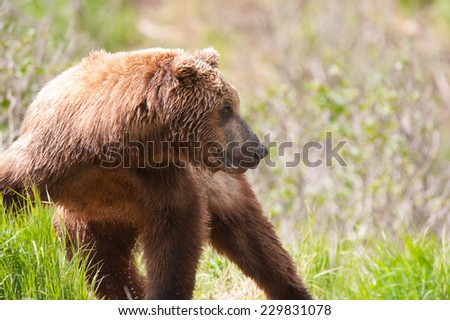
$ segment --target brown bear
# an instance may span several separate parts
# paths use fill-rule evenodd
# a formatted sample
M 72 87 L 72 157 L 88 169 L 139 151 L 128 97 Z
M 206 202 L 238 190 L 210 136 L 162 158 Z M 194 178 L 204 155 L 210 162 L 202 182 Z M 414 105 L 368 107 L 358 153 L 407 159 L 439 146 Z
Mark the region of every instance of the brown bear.
M 271 224 L 265 216 L 244 174 L 247 169 L 256 167 L 267 151 L 239 113 L 239 99 L 236 91 L 220 74 L 217 67 L 218 53 L 212 48 L 192 53 L 177 49 L 149 49 L 140 51 L 112 53 L 97 50 L 44 86 L 29 108 L 18 140 L 0 156 L 0 187 L 5 205 L 11 208 L 34 185 L 43 197 L 48 195 L 58 209 L 54 219 L 56 230 L 69 243 L 68 256 L 74 248 L 87 253 L 92 267 L 88 275 L 90 281 L 98 280 L 96 294 L 101 299 L 191 299 L 193 293 L 196 271 L 203 244 L 208 240 L 219 253 L 228 257 L 259 285 L 271 299 L 311 299 L 310 295 L 297 274 L 293 262 L 278 240 Z M 146 272 L 144 277 L 137 270 L 133 253 L 138 241 L 143 250 Z

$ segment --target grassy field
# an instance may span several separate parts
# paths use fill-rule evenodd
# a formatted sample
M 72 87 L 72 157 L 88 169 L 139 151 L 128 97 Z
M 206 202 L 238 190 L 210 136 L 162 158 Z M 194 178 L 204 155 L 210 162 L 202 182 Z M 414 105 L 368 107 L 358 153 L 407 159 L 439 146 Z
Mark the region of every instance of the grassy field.
M 394 239 L 382 234 L 380 238 L 358 241 L 342 238 L 331 238 L 325 234 L 317 234 L 314 230 L 314 222 L 312 218 L 298 230 L 298 241 L 288 247 L 308 287 L 316 299 L 450 299 L 450 280 L 449 269 L 450 245 L 447 238 L 437 239 L 429 234 L 412 233 L 404 229 Z M 0 213 L 0 299 L 94 299 L 93 291 L 84 282 L 87 265 L 77 255 L 70 262 L 65 258 L 63 245 L 52 228 L 52 208 L 44 207 L 38 203 L 30 208 L 24 215 L 16 216 L 6 215 L 3 208 Z M 210 247 L 206 247 L 198 270 L 195 299 L 264 299 L 262 292 L 232 264 L 226 259 L 215 253 Z

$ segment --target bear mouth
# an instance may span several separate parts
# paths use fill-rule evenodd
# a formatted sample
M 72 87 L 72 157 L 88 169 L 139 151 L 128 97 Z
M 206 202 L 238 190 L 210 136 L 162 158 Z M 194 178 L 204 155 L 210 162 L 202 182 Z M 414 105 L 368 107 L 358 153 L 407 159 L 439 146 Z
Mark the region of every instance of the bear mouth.
M 223 150 L 217 151 L 208 155 L 216 159 L 213 161 L 207 160 L 206 165 L 215 172 L 220 171 L 231 174 L 238 174 L 245 173 L 249 169 L 256 169 L 262 159 L 258 155 L 252 156 L 243 156 L 231 153 L 228 153 Z
M 237 174 L 246 172 L 249 169 L 255 169 L 258 165 L 260 161 L 260 159 L 259 158 L 255 158 L 250 161 L 247 160 L 245 161 L 241 159 L 237 160 L 230 157 L 224 157 L 223 160 L 223 168 L 221 168 L 224 172 L 232 174 Z

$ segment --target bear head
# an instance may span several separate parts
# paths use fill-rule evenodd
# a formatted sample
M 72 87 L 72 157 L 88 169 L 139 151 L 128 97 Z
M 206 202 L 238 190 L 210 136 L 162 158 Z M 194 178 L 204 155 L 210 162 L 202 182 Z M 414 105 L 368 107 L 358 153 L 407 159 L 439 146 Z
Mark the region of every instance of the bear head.
M 251 129 L 240 113 L 240 104 L 238 94 L 234 87 L 227 82 L 218 70 L 218 53 L 212 48 L 192 53 L 181 51 L 172 58 L 168 74 L 170 84 L 164 95 L 163 112 L 165 118 L 162 122 L 170 127 L 169 132 L 173 133 L 170 138 L 178 150 L 184 149 L 186 152 L 176 152 L 177 156 L 186 157 L 191 164 L 206 167 L 214 172 L 220 170 L 230 173 L 240 173 L 257 166 L 261 159 L 267 155 L 268 151 Z

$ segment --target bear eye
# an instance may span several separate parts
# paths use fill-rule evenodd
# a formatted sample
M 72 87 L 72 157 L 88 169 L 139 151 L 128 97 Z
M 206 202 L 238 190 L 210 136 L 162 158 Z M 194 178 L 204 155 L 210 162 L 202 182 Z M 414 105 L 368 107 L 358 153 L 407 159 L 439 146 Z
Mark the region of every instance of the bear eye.
M 221 110 L 222 115 L 225 116 L 230 116 L 232 113 L 233 112 L 231 106 L 227 105 L 225 105 Z

